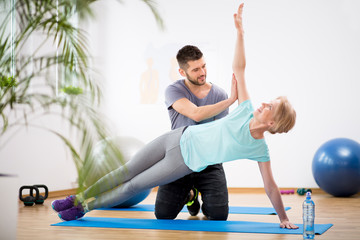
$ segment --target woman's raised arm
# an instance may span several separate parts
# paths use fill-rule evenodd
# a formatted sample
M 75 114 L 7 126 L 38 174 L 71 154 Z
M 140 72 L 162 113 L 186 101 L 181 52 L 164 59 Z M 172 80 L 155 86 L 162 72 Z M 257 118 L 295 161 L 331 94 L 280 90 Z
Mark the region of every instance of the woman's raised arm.
M 246 64 L 244 44 L 244 34 L 242 20 L 242 16 L 243 8 L 244 4 L 242 3 L 239 7 L 237 13 L 234 14 L 234 19 L 235 27 L 237 31 L 237 36 L 234 54 L 233 65 L 233 72 L 237 81 L 238 100 L 239 104 L 244 101 L 250 98 L 246 88 L 245 79 L 245 70 Z

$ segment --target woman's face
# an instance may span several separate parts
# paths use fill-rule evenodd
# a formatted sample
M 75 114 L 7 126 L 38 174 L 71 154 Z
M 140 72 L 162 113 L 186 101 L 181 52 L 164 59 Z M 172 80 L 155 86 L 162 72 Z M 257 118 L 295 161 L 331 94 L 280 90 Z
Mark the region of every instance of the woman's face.
M 275 110 L 278 105 L 280 101 L 281 100 L 274 100 L 268 103 L 262 103 L 260 107 L 254 111 L 254 118 L 258 121 L 267 125 L 271 125 L 270 126 L 274 123 Z

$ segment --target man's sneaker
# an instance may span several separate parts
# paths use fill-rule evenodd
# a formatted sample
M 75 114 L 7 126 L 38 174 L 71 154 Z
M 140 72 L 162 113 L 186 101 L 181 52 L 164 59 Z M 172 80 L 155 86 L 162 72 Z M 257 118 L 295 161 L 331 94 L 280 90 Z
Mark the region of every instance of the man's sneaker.
M 74 206 L 70 208 L 59 212 L 58 215 L 60 219 L 64 221 L 68 221 L 75 220 L 81 218 L 85 215 L 85 212 L 80 203 L 78 206 Z
M 64 199 L 56 200 L 54 200 L 51 204 L 52 208 L 57 212 L 60 212 L 70 208 L 74 207 L 75 195 L 71 195 Z
M 187 208 L 191 216 L 195 216 L 199 213 L 200 209 L 200 203 L 198 199 L 198 195 L 199 193 L 197 189 L 196 188 L 192 188 L 191 191 L 193 191 L 194 195 L 192 199 L 191 198 L 187 204 L 186 202 Z

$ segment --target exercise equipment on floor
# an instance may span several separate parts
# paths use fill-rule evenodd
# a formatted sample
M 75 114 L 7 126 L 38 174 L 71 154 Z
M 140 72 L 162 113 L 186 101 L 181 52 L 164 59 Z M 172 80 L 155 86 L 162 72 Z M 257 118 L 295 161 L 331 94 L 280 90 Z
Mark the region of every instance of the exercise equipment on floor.
M 307 192 L 311 192 L 312 194 L 312 190 L 310 189 L 301 188 L 297 189 L 297 194 L 301 196 L 306 194 Z
M 42 185 L 39 184 L 35 185 L 31 185 L 33 186 L 27 185 L 23 185 L 25 186 L 20 187 L 19 192 L 19 199 L 23 202 L 25 206 L 32 206 L 35 204 L 43 204 L 45 200 L 48 196 L 48 189 L 46 185 L 40 184 Z M 25 189 L 29 189 L 29 196 L 24 197 L 23 192 Z M 44 196 L 40 194 L 39 188 L 44 188 L 45 192 Z M 34 194 L 34 190 L 35 192 L 35 197 Z
M 115 206 L 112 208 L 128 208 L 132 206 L 136 205 L 144 200 L 150 194 L 151 190 L 152 189 L 148 189 L 148 190 L 143 191 L 139 193 L 133 197 L 126 201 L 121 204 Z
M 257 222 L 241 221 L 210 221 L 188 220 L 159 220 L 155 219 L 115 218 L 84 217 L 84 218 L 74 221 L 60 222 L 56 224 L 52 224 L 51 226 L 78 227 L 87 227 L 110 228 L 141 229 L 171 230 L 182 231 L 193 231 L 216 232 L 254 233 L 281 234 L 303 234 L 303 224 L 297 224 L 300 229 L 290 229 L 280 228 L 278 223 Z M 315 234 L 324 234 L 328 229 L 332 227 L 332 224 L 315 224 Z
M 337 138 L 325 142 L 317 151 L 314 156 L 312 164 L 312 172 L 316 182 L 322 190 L 336 197 L 348 197 L 360 192 L 360 144 L 353 140 L 345 138 Z
M 108 145 L 107 141 L 99 141 L 95 146 L 93 152 L 95 161 L 91 162 L 91 166 L 87 166 L 90 170 L 88 175 L 91 176 L 84 181 L 87 187 L 95 183 L 97 180 L 113 170 L 114 170 L 123 164 L 121 160 L 116 157 L 109 154 L 109 151 L 107 151 Z M 118 136 L 109 139 L 108 142 L 118 147 L 121 152 L 125 163 L 131 159 L 145 144 L 141 141 L 133 137 Z M 148 189 L 141 192 L 129 199 L 125 202 L 119 205 L 113 208 L 122 207 L 129 207 L 137 204 L 143 201 L 150 193 L 152 189 Z
M 43 204 L 46 199 L 47 199 L 48 195 L 48 190 L 47 186 L 42 184 L 37 184 L 39 185 L 35 185 L 33 186 L 39 189 L 43 188 L 45 192 L 44 191 L 44 195 L 39 194 L 39 195 L 38 199 L 35 199 L 35 204 Z M 32 193 L 33 189 L 30 189 L 30 195 L 34 195 Z
M 275 215 L 277 214 L 274 208 L 270 207 L 253 207 L 233 206 L 229 206 L 229 214 L 246 214 L 267 215 Z M 96 210 L 117 211 L 138 211 L 142 212 L 143 211 L 150 212 L 154 212 L 155 210 L 155 205 L 151 204 L 137 204 L 139 205 L 129 207 L 117 208 L 100 208 Z M 182 212 L 188 212 L 188 210 L 186 206 L 185 205 L 181 211 Z M 285 211 L 287 211 L 291 209 L 291 207 L 284 207 Z
M 290 190 L 280 190 L 280 194 L 285 195 L 283 194 L 288 194 L 286 195 L 290 194 L 294 194 L 294 190 L 292 189 L 288 189 Z

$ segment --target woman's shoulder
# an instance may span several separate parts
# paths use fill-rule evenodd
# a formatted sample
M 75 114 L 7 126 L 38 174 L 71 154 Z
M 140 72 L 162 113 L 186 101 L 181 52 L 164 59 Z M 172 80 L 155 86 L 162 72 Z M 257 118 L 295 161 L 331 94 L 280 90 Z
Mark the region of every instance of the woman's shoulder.
M 248 99 L 244 101 L 238 104 L 238 105 L 234 111 L 240 111 L 247 110 L 251 112 L 253 111 L 253 107 L 252 103 L 250 99 Z

